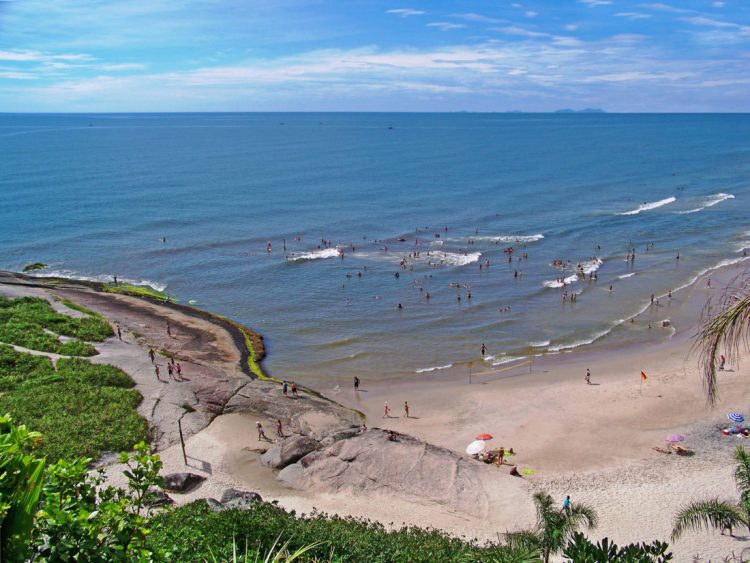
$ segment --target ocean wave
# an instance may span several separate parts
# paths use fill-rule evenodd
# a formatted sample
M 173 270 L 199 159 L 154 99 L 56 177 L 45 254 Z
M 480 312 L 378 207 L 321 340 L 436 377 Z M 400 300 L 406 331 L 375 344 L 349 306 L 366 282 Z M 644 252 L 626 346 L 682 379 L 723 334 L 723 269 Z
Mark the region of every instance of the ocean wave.
M 469 237 L 476 241 L 484 241 L 508 243 L 527 243 L 539 241 L 545 238 L 543 234 L 539 233 L 540 234 L 526 235 L 511 235 L 483 236 Z
M 498 366 L 510 363 L 524 359 L 526 357 L 504 356 L 499 358 L 492 362 L 492 366 Z
M 532 347 L 545 347 L 550 345 L 550 341 L 548 340 L 544 340 L 546 341 L 531 342 L 528 344 Z
M 420 260 L 422 259 L 426 260 L 430 265 L 439 266 L 437 265 L 461 266 L 476 262 L 478 262 L 481 256 L 481 252 L 474 252 L 465 254 L 442 251 L 433 251 L 428 255 L 420 256 Z
M 591 344 L 610 333 L 613 329 L 625 320 L 619 320 L 606 329 L 595 333 L 592 337 L 585 339 L 575 341 L 569 344 L 561 344 L 549 347 L 549 352 L 557 352 L 570 350 Z
M 65 269 L 52 269 L 50 270 L 28 272 L 25 274 L 32 277 L 49 278 L 64 278 L 103 283 L 112 283 L 115 275 L 109 274 L 89 275 Z M 160 292 L 164 292 L 167 288 L 167 284 L 153 281 L 147 279 L 139 280 L 123 277 L 117 275 L 118 282 L 122 282 L 130 285 L 148 287 Z
M 559 279 L 555 280 L 551 280 L 545 281 L 541 284 L 545 287 L 552 288 L 560 288 L 578 281 L 579 278 L 577 274 L 576 274 L 563 278 L 561 282 Z
M 693 209 L 675 212 L 678 214 L 689 214 L 698 212 L 713 206 L 729 199 L 733 199 L 736 197 L 732 194 L 723 193 L 720 193 L 709 196 L 707 196 L 704 202 L 698 207 Z
M 440 366 L 436 366 L 427 368 L 423 368 L 415 370 L 415 373 L 424 373 L 447 369 L 452 367 L 454 365 L 452 364 L 445 364 L 447 365 Z
M 298 254 L 294 253 L 287 256 L 286 261 L 306 261 L 319 259 L 338 258 L 344 253 L 337 248 L 327 248 Z
M 617 276 L 617 279 L 625 279 L 631 277 L 635 275 L 635 272 L 630 272 L 632 273 L 628 273 Z
M 576 273 L 565 277 L 561 279 L 549 280 L 542 282 L 542 286 L 549 288 L 560 288 L 571 284 L 581 279 L 580 274 L 584 276 L 592 274 L 598 270 L 604 261 L 596 257 L 588 260 L 578 262 L 575 267 Z M 570 271 L 570 266 L 565 267 Z
M 630 215 L 635 215 L 640 213 L 646 211 L 658 208 L 675 202 L 677 198 L 673 196 L 658 201 L 652 202 L 645 202 L 639 206 L 635 209 L 630 211 L 619 213 L 617 215 L 625 216 Z

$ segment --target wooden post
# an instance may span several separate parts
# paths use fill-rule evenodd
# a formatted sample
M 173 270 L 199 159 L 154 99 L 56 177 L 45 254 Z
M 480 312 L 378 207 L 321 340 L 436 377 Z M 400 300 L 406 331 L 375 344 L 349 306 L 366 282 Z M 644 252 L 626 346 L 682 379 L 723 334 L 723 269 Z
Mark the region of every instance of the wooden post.
M 178 426 L 182 452 L 184 463 L 186 465 L 188 465 L 187 460 L 185 448 L 185 443 L 182 429 L 181 424 L 181 419 L 178 419 Z
M 469 378 L 469 384 L 473 383 L 472 382 L 472 371 L 473 363 L 474 362 L 470 361 L 467 363 Z

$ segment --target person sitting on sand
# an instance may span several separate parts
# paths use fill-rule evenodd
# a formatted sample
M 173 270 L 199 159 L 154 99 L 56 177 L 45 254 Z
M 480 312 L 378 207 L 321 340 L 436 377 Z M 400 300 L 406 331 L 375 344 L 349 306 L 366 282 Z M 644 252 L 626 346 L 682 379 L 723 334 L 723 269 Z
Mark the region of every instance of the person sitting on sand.
M 398 441 L 396 435 L 393 431 L 388 431 L 387 436 L 387 440 L 389 441 L 396 442 Z

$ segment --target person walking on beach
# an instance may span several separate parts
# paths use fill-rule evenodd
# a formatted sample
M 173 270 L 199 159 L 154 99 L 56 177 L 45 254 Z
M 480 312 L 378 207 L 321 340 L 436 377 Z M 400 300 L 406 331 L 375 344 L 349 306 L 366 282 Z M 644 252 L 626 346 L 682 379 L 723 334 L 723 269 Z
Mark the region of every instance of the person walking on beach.
M 153 349 L 154 348 L 150 348 L 148 354 L 150 358 L 151 363 L 154 363 L 155 359 L 155 353 Z
M 282 422 L 281 419 L 277 419 L 276 430 L 278 436 L 280 437 L 284 437 L 283 430 Z
M 174 369 L 171 363 L 168 363 L 167 366 L 168 374 L 169 378 L 174 380 Z
M 292 382 L 291 387 L 292 393 L 294 397 L 299 398 L 298 389 L 296 382 Z
M 484 343 L 482 343 L 481 346 L 481 353 L 482 357 L 484 357 L 486 353 L 486 347 Z
M 268 440 L 267 436 L 266 436 L 262 425 L 260 421 L 256 421 L 256 425 L 258 433 L 258 441 L 267 440 Z
M 409 411 L 409 406 L 407 400 L 406 402 L 405 400 L 404 405 L 405 418 L 410 418 Z
M 169 336 L 171 337 L 172 336 L 170 323 L 168 321 L 166 324 L 166 331 L 168 335 Z
M 591 370 L 587 368 L 586 373 L 585 380 L 588 385 L 591 385 L 590 376 L 591 376 L 590 371 Z
M 724 354 L 720 355 L 720 359 L 719 370 L 724 370 L 726 360 Z
M 711 288 L 711 278 L 708 278 L 707 284 L 707 288 Z
M 383 418 L 390 418 L 390 409 L 387 402 L 385 402 L 384 405 L 384 411 Z
M 358 377 L 356 375 L 354 378 L 354 390 L 357 391 L 358 391 L 360 383 L 360 381 Z
M 288 395 L 288 383 L 285 379 L 283 382 L 283 393 L 286 398 Z
M 175 370 L 178 378 L 179 378 L 179 381 L 183 381 L 181 364 L 178 361 L 175 366 Z
M 121 342 L 123 340 L 122 337 L 121 327 L 120 326 L 118 322 L 116 325 L 116 327 L 118 338 Z
M 160 378 L 160 369 L 158 365 L 156 365 L 155 368 L 155 373 L 157 380 L 161 382 L 162 381 Z
M 564 499 L 561 511 L 562 512 L 570 513 L 570 503 L 571 503 L 570 499 L 570 495 L 569 495 Z

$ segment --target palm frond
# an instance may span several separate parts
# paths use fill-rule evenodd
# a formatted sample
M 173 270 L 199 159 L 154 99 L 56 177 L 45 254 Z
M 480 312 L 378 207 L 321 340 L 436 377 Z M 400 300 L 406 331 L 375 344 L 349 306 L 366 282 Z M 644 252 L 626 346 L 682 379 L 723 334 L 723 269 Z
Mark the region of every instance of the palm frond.
M 702 325 L 694 345 L 699 351 L 699 364 L 708 403 L 712 407 L 718 399 L 718 388 L 716 376 L 718 355 L 723 351 L 730 364 L 735 363 L 739 356 L 741 344 L 748 350 L 748 330 L 750 319 L 750 275 L 746 272 L 733 279 L 721 297 L 716 308 L 710 300 L 706 305 L 702 315 Z
M 750 496 L 750 454 L 741 446 L 737 446 L 734 453 L 735 460 L 737 461 L 737 467 L 735 468 L 734 477 L 738 488 L 743 498 Z
M 544 526 L 556 512 L 554 506 L 554 501 L 550 495 L 544 491 L 538 491 L 533 496 L 534 501 L 537 513 L 537 520 L 540 527 Z
M 729 526 L 747 525 L 747 515 L 736 505 L 715 499 L 694 502 L 687 505 L 680 510 L 675 517 L 672 539 L 677 539 L 688 529 L 697 530 L 703 528 L 708 529 L 712 528 L 721 530 Z

